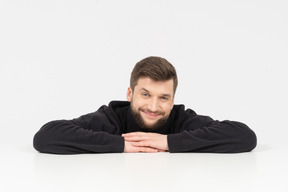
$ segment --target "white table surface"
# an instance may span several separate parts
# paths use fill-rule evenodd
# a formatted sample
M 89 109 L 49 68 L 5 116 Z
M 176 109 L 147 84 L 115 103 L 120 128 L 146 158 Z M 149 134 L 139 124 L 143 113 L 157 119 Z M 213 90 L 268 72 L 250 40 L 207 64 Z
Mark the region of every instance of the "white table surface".
M 251 153 L 230 154 L 186 153 L 159 153 L 149 154 L 141 153 L 127 154 L 123 153 L 109 154 L 58 155 L 42 154 L 35 151 L 31 148 L 23 146 L 13 149 L 1 148 L 2 153 L 1 157 L 0 174 L 0 191 L 6 192 L 23 190 L 28 191 L 54 191 L 52 192 L 96 191 L 183 191 L 187 190 L 192 191 L 240 191 L 275 191 L 280 192 L 288 191 L 287 181 L 288 161 L 287 153 L 285 153 L 279 148 L 271 146 L 260 145 Z

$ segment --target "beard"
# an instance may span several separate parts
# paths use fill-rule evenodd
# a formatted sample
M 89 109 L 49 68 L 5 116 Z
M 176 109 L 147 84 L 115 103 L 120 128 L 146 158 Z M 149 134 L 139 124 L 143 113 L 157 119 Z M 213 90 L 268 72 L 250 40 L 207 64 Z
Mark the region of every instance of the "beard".
M 140 113 L 140 111 L 145 111 L 152 112 L 146 109 L 139 108 L 139 110 L 138 111 L 133 109 L 132 105 L 132 101 L 130 106 L 131 108 L 132 115 L 136 123 L 142 130 L 147 131 L 154 131 L 158 130 L 165 125 L 168 119 L 168 116 L 165 116 L 155 122 L 154 124 L 150 125 L 146 124 Z M 162 112 L 156 112 L 154 113 L 165 114 Z

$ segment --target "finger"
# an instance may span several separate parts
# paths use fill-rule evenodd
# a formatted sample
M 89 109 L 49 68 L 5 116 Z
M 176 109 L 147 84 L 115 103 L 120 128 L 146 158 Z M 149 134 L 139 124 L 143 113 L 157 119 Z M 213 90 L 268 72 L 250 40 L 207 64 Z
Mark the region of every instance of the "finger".
M 150 133 L 138 132 L 133 132 L 129 133 L 122 134 L 123 138 L 124 137 L 139 136 L 147 135 Z
M 137 137 L 124 137 L 125 141 L 133 142 L 137 142 L 142 140 Z
M 158 152 L 169 152 L 166 150 L 158 149 Z
M 127 133 L 121 135 L 124 137 L 125 137 L 137 135 L 138 132 L 131 132 L 133 133 Z
M 153 148 L 149 147 L 137 147 L 133 146 L 132 148 L 124 152 L 133 153 L 143 152 L 148 153 L 154 153 L 158 152 L 158 149 Z
M 130 137 L 126 138 L 127 137 L 123 138 L 126 140 L 124 141 L 137 142 L 143 141 L 148 139 L 148 138 L 134 137 Z
M 150 145 L 152 144 L 149 142 L 141 141 L 140 142 L 136 142 L 130 143 L 134 146 L 137 147 L 154 147 Z
M 151 153 L 155 153 L 159 151 L 158 150 L 153 148 L 147 147 L 137 147 L 139 150 L 139 152 Z
M 151 138 L 148 136 L 142 135 L 144 136 L 131 136 L 125 137 L 123 138 L 127 141 L 139 141 L 148 140 Z

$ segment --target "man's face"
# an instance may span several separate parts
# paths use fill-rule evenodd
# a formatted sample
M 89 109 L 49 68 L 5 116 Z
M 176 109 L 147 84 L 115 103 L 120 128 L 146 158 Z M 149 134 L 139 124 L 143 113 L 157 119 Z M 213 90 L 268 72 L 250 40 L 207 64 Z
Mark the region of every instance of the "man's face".
M 152 129 L 150 130 L 156 129 L 164 124 L 168 118 L 172 108 L 174 104 L 173 79 L 165 81 L 155 81 L 148 77 L 143 77 L 138 79 L 136 86 L 134 88 L 134 92 L 129 86 L 127 93 L 127 100 L 131 103 L 131 107 L 133 115 L 136 121 L 142 126 L 147 129 Z

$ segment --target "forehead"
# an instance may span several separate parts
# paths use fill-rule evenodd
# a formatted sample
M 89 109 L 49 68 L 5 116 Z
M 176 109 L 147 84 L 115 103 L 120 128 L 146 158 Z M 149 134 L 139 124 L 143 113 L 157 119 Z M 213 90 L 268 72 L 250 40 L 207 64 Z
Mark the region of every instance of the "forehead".
M 139 78 L 135 87 L 135 90 L 139 91 L 144 89 L 149 91 L 150 92 L 157 94 L 168 94 L 173 95 L 173 79 L 168 80 L 164 81 L 156 81 L 148 77 L 143 77 Z

